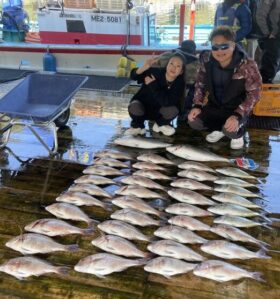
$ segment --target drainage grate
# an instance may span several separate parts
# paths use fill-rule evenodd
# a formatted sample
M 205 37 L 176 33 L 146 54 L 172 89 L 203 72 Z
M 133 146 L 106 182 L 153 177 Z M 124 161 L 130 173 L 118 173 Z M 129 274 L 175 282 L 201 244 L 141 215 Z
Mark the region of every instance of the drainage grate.
M 258 116 L 252 115 L 249 120 L 248 127 L 251 128 L 263 129 L 272 130 L 280 130 L 280 117 L 270 117 Z

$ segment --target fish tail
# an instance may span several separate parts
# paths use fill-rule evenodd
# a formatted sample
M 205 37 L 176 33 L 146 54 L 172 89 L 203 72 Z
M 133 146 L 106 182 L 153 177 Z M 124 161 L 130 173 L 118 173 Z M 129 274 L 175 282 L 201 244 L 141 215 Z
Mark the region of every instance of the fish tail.
M 60 266 L 62 267 L 57 267 L 56 269 L 56 273 L 60 275 L 67 275 L 70 269 L 71 268 L 64 266 Z
M 262 214 L 259 215 L 259 216 L 266 221 L 266 222 L 271 224 L 272 222 L 272 220 L 264 215 Z
M 265 280 L 261 277 L 262 275 L 262 273 L 258 272 L 251 272 L 250 275 L 251 278 L 261 282 L 265 282 Z
M 158 221 L 159 225 L 159 226 L 163 226 L 167 224 L 167 219 L 163 220 Z
M 158 238 L 154 236 L 150 236 L 152 237 L 147 237 L 147 241 L 149 242 L 153 242 L 157 240 L 158 240 Z
M 266 250 L 263 248 L 262 248 L 257 252 L 256 253 L 256 254 L 258 258 L 268 259 L 272 258 L 270 256 L 266 255 Z
M 167 221 L 168 219 L 168 213 L 167 213 L 163 211 L 158 211 L 157 215 L 164 221 Z
M 272 230 L 272 227 L 269 226 L 264 223 L 260 225 L 270 230 Z
M 89 222 L 88 223 L 88 228 L 91 228 L 92 229 L 96 227 L 100 222 L 97 220 L 91 218 Z
M 66 248 L 66 250 L 71 252 L 75 252 L 79 250 L 79 246 L 76 244 L 70 244 L 72 245 L 67 245 Z
M 144 252 L 144 253 L 143 257 L 149 259 L 147 258 L 151 259 L 154 255 L 153 253 L 149 252 Z
M 94 228 L 93 227 L 89 227 L 91 228 L 83 229 L 81 230 L 83 235 L 90 235 L 94 232 Z
M 137 265 L 144 265 L 148 263 L 151 259 L 152 258 L 147 257 L 149 258 L 144 258 L 134 261 L 137 262 Z
M 270 244 L 267 243 L 263 241 L 258 240 L 257 243 L 258 244 L 263 248 L 265 249 L 266 247 L 270 247 Z

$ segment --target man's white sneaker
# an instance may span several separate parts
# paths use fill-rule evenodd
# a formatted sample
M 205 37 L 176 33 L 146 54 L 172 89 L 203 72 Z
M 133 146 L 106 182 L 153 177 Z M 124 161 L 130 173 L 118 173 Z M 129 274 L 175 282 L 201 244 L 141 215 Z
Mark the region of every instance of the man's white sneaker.
M 241 137 L 236 139 L 231 139 L 230 146 L 231 149 L 239 149 L 243 148 L 244 144 L 244 139 L 245 138 Z
M 217 142 L 225 136 L 223 132 L 219 131 L 213 131 L 213 132 L 207 135 L 206 137 L 206 141 L 207 141 L 211 143 L 213 143 Z
M 135 136 L 140 135 L 144 135 L 146 132 L 145 128 L 134 128 L 130 127 L 132 128 L 127 129 L 124 134 L 127 135 Z
M 168 125 L 158 126 L 158 124 L 156 123 L 154 123 L 152 130 L 157 133 L 161 132 L 162 133 L 167 136 L 170 136 L 175 134 L 175 130 L 172 126 Z

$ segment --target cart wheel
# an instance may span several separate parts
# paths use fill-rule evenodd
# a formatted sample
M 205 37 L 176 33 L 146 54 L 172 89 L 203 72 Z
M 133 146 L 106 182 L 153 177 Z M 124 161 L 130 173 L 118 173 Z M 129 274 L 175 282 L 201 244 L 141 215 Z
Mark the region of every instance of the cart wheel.
M 64 127 L 67 123 L 69 119 L 70 115 L 70 108 L 67 109 L 67 110 L 56 119 L 54 121 L 55 125 L 60 128 L 60 127 Z

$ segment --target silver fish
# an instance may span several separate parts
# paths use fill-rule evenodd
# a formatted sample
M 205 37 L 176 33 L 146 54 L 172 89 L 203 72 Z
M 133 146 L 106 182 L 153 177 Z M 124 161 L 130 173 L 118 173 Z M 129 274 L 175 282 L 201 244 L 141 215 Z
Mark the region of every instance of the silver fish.
M 128 259 L 111 254 L 105 253 L 100 253 L 88 256 L 80 260 L 74 267 L 75 271 L 85 273 L 93 274 L 101 278 L 105 275 L 110 274 L 114 272 L 120 272 L 130 267 L 135 266 L 139 266 L 147 263 L 147 259 Z
M 117 184 L 114 180 L 98 175 L 84 175 L 73 181 L 77 184 L 87 184 L 104 185 L 108 185 Z
M 184 215 L 190 216 L 193 217 L 202 217 L 213 216 L 213 214 L 212 213 L 200 208 L 190 204 L 184 203 L 175 203 L 177 204 L 172 204 L 168 206 L 165 210 L 167 212 L 171 214 Z
M 22 235 L 14 237 L 5 244 L 6 246 L 23 254 L 26 255 L 41 253 L 42 254 L 54 252 L 59 251 L 77 251 L 79 248 L 77 244 L 65 245 L 59 243 L 48 237 L 44 235 L 32 233 L 27 233 Z
M 232 167 L 224 167 L 222 168 L 218 168 L 215 170 L 219 173 L 223 174 L 227 176 L 231 176 L 240 178 L 255 179 L 256 179 L 256 177 L 251 175 L 244 171 L 240 169 Z
M 107 220 L 97 225 L 98 228 L 104 232 L 110 234 L 116 235 L 131 240 L 138 240 L 143 241 L 150 242 L 152 238 L 145 235 L 139 230 L 133 226 L 125 222 L 117 220 Z
M 171 217 L 168 221 L 168 223 L 183 227 L 188 229 L 192 231 L 201 230 L 209 231 L 210 230 L 210 226 L 194 218 L 184 215 L 179 215 L 177 216 Z
M 133 175 L 122 179 L 121 182 L 125 184 L 132 185 L 136 185 L 141 186 L 147 188 L 153 189 L 166 190 L 164 189 L 166 188 L 161 185 L 148 178 L 141 176 Z
M 212 190 L 213 188 L 205 184 L 204 184 L 192 179 L 186 179 L 182 178 L 184 179 L 178 179 L 172 182 L 171 181 L 171 186 L 180 188 L 184 188 L 192 190 Z
M 25 226 L 25 230 L 27 231 L 50 236 L 62 236 L 72 234 L 80 234 L 84 235 L 89 234 L 93 232 L 93 229 L 82 229 L 69 224 L 64 221 L 57 219 L 50 219 L 46 218 L 44 219 L 40 219 L 33 222 Z
M 260 208 L 262 207 L 258 205 L 253 202 L 248 200 L 245 198 L 235 194 L 229 193 L 220 193 L 212 196 L 213 199 L 220 202 L 225 203 L 230 203 L 235 204 L 246 207 L 251 208 Z
M 215 173 L 215 170 L 208 166 L 202 163 L 197 162 L 193 161 L 187 161 L 178 165 L 178 168 L 186 170 L 193 169 L 209 172 L 211 172 Z
M 229 159 L 224 158 L 215 154 L 193 146 L 189 145 L 175 145 L 173 146 L 167 147 L 167 149 L 166 150 L 176 156 L 186 159 L 186 160 L 199 161 L 205 162 L 210 161 L 214 161 L 229 162 Z
M 147 246 L 148 250 L 156 254 L 161 256 L 165 256 L 179 259 L 183 259 L 189 261 L 201 261 L 205 260 L 205 258 L 191 249 L 184 245 L 175 241 L 171 240 L 159 240 L 161 241 L 156 241 L 151 243 Z
M 214 205 L 208 208 L 207 210 L 215 214 L 220 215 L 230 215 L 235 216 L 248 217 L 261 216 L 260 214 L 249 209 L 248 208 L 233 204 L 228 203 L 224 203 L 222 204 Z
M 256 244 L 262 247 L 265 247 L 270 245 L 265 242 L 261 241 L 257 239 L 245 232 L 235 227 L 229 225 L 223 224 L 219 224 L 211 227 L 210 231 L 216 234 L 232 241 L 244 242 L 248 242 Z
M 121 160 L 134 160 L 134 159 L 130 154 L 122 152 L 110 150 L 100 150 L 102 151 L 97 151 L 94 155 L 94 157 L 103 158 L 111 158 Z
M 218 177 L 205 171 L 193 169 L 188 169 L 190 170 L 186 170 L 180 171 L 176 174 L 181 177 L 193 179 L 199 181 L 214 181 L 218 179 Z
M 153 259 L 147 263 L 144 267 L 145 271 L 162 275 L 168 278 L 175 275 L 180 274 L 186 273 L 193 270 L 195 268 L 196 264 L 192 263 L 188 263 L 184 261 L 182 261 L 178 259 L 167 257 L 158 257 L 154 259 Z
M 154 219 L 144 213 L 143 212 L 132 209 L 126 208 L 127 209 L 118 210 L 111 214 L 111 218 L 114 219 L 119 220 L 130 223 L 134 225 L 145 226 L 155 225 L 156 226 L 160 226 L 161 222 Z
M 0 265 L 0 271 L 4 272 L 13 276 L 20 280 L 32 276 L 38 276 L 49 273 L 55 273 L 61 275 L 67 274 L 68 267 L 60 267 L 54 266 L 44 260 L 29 256 L 25 257 L 19 257 L 8 260 L 4 264 Z
M 77 221 L 83 221 L 87 223 L 89 225 L 91 224 L 95 221 L 92 219 L 78 207 L 74 205 L 68 203 L 64 203 L 60 202 L 62 203 L 55 203 L 45 207 L 46 210 L 55 216 L 59 218 Z
M 130 136 L 126 137 L 118 138 L 114 140 L 114 144 L 130 147 L 146 149 L 166 148 L 166 147 L 172 145 L 169 143 L 162 142 L 156 139 L 140 137 L 133 137 Z
M 258 222 L 253 221 L 243 217 L 237 216 L 224 215 L 224 216 L 219 217 L 214 219 L 214 223 L 226 224 L 237 227 L 249 227 L 262 226 L 266 227 L 267 226 L 263 224 Z
M 127 164 L 116 159 L 111 158 L 107 158 L 103 157 L 105 158 L 98 158 L 93 161 L 93 164 L 96 165 L 103 165 L 111 167 L 122 168 L 128 168 L 128 166 Z
M 139 162 L 132 164 L 132 167 L 136 169 L 145 170 L 152 170 L 165 171 L 167 170 L 163 167 L 157 164 L 155 164 L 151 162 Z
M 208 260 L 203 262 L 196 267 L 193 272 L 195 275 L 203 277 L 217 281 L 222 282 L 233 280 L 237 280 L 241 278 L 251 278 L 256 280 L 263 281 L 263 279 L 261 279 L 261 273 L 257 272 L 249 272 L 243 269 L 225 262 L 217 260 Z
M 55 201 L 62 202 L 73 204 L 77 206 L 98 206 L 103 208 L 104 209 L 108 209 L 108 205 L 90 195 L 86 193 L 80 192 L 75 192 L 69 191 L 64 193 L 55 199 L 57 200 Z
M 167 159 L 157 154 L 149 153 L 145 154 L 142 154 L 137 157 L 137 160 L 147 162 L 151 162 L 156 164 L 171 165 L 175 165 L 175 163 L 170 160 Z
M 179 189 L 169 189 L 167 193 L 173 198 L 181 202 L 198 205 L 214 205 L 215 203 L 211 200 L 204 196 L 194 191 L 187 189 L 181 189 L 177 188 Z
M 153 180 L 172 180 L 172 178 L 155 170 L 139 170 L 133 173 L 133 175 L 134 175 L 146 177 Z
M 203 238 L 191 231 L 182 227 L 181 227 L 174 225 L 168 225 L 158 228 L 154 233 L 154 235 L 161 238 L 173 240 L 182 243 L 197 244 L 201 244 L 207 242 L 207 240 Z
M 164 213 L 161 212 L 157 210 L 144 201 L 140 198 L 132 196 L 122 196 L 120 197 L 114 198 L 112 201 L 113 204 L 121 208 L 132 208 L 143 212 L 144 213 L 156 215 L 160 217 L 163 216 Z
M 85 169 L 83 171 L 84 174 L 98 175 L 105 176 L 121 176 L 125 174 L 119 170 L 112 167 L 100 165 L 92 165 L 94 166 L 89 166 Z
M 231 242 L 223 240 L 215 240 L 213 241 L 208 241 L 208 242 L 201 245 L 201 250 L 207 253 L 226 259 L 243 259 L 241 260 L 256 258 L 269 259 L 270 257 L 265 254 L 265 250 L 261 248 L 258 252 L 254 252 L 249 250 L 244 247 L 243 247 Z
M 216 184 L 229 185 L 231 185 L 243 187 L 256 187 L 255 185 L 243 180 L 237 178 L 231 177 L 222 177 L 213 182 Z
M 214 187 L 214 190 L 218 192 L 231 193 L 242 196 L 247 197 L 254 197 L 258 198 L 260 196 L 242 187 L 235 186 L 231 185 L 219 185 L 221 186 Z
M 106 191 L 99 187 L 93 184 L 75 184 L 68 189 L 69 191 L 78 192 L 85 192 L 91 195 L 96 196 L 108 198 L 112 198 L 112 195 Z
M 142 198 L 149 198 L 147 199 L 154 198 L 162 198 L 162 196 L 156 192 L 150 190 L 146 188 L 140 186 L 128 185 L 115 190 L 115 194 L 121 195 L 134 196 Z
M 121 237 L 113 235 L 103 235 L 91 241 L 93 245 L 107 252 L 109 252 L 118 255 L 129 257 L 148 257 L 151 255 L 147 252 L 144 252 L 140 250 L 131 242 Z

